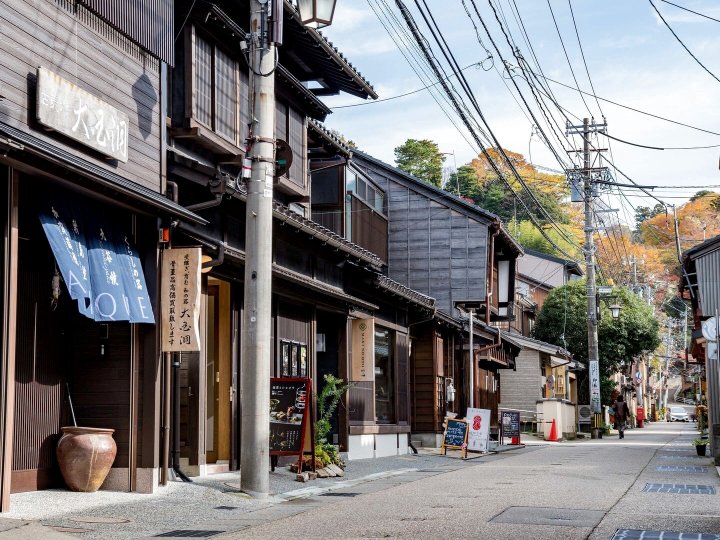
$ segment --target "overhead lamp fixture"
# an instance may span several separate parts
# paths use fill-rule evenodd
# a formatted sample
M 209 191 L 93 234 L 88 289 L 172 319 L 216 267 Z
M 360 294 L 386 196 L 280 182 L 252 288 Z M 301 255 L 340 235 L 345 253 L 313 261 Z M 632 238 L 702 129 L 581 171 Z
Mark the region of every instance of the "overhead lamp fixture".
M 336 0 L 298 0 L 297 4 L 301 22 L 305 26 L 317 29 L 331 25 L 334 14 Z
M 619 318 L 622 307 L 622 306 L 616 303 L 609 306 L 611 313 L 613 319 L 617 319 Z

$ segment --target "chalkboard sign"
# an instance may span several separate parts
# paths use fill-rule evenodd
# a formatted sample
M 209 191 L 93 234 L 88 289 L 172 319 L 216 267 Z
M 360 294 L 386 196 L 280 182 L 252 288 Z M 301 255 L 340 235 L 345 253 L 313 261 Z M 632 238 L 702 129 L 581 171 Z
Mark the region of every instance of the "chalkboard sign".
M 311 380 L 304 378 L 272 378 L 270 385 L 270 455 L 298 455 L 302 458 L 304 450 L 306 428 L 311 412 Z
M 519 445 L 520 431 L 520 411 L 508 411 L 501 411 L 501 421 L 502 437 L 513 437 L 517 438 L 517 442 Z
M 451 419 L 447 419 L 446 428 L 443 437 L 442 447 L 444 452 L 448 448 L 453 448 L 466 450 L 467 432 L 468 434 L 468 426 L 466 420 Z

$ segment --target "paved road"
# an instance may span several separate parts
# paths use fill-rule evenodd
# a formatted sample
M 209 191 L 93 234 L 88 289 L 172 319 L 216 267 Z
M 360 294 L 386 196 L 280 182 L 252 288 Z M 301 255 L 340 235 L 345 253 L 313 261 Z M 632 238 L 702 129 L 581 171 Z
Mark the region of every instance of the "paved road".
M 340 481 L 308 484 L 314 492 L 296 493 L 264 502 L 243 499 L 225 481 L 238 479 L 233 475 L 193 484 L 174 484 L 160 494 L 149 496 L 111 493 L 79 494 L 61 491 L 14 495 L 10 502 L 16 507 L 11 517 L 40 520 L 21 526 L 22 522 L 0 521 L 0 538 L 53 538 L 124 539 L 177 535 L 195 531 L 217 538 L 378 538 L 584 539 L 639 538 L 640 532 L 615 533 L 619 530 L 674 531 L 680 533 L 720 533 L 720 495 L 643 492 L 647 484 L 704 485 L 720 491 L 720 480 L 710 458 L 698 458 L 690 442 L 696 435 L 695 424 L 659 422 L 628 432 L 622 442 L 615 436 L 598 440 L 538 444 L 519 450 L 468 461 L 438 456 L 410 456 L 377 461 L 353 462 L 348 468 L 348 477 Z M 665 540 L 684 538 L 720 540 L 720 536 L 666 536 Z M 374 468 L 381 472 L 368 476 Z
M 333 497 L 332 505 L 316 499 L 304 501 L 301 513 L 266 523 L 253 524 L 244 519 L 236 522 L 249 527 L 227 537 L 236 538 L 399 538 L 586 539 L 611 539 L 618 529 L 720 533 L 720 500 L 717 495 L 693 494 L 648 493 L 642 491 L 646 484 L 703 484 L 720 490 L 718 475 L 709 458 L 698 458 L 689 442 L 695 437 L 694 424 L 654 423 L 643 429 L 628 431 L 626 439 L 620 442 L 616 437 L 530 448 L 513 455 L 506 454 L 493 461 L 442 474 L 416 472 L 417 481 L 403 483 L 400 477 L 384 481 L 381 491 L 376 483 L 344 490 L 357 496 Z M 658 471 L 656 467 L 683 467 L 705 466 L 701 473 Z

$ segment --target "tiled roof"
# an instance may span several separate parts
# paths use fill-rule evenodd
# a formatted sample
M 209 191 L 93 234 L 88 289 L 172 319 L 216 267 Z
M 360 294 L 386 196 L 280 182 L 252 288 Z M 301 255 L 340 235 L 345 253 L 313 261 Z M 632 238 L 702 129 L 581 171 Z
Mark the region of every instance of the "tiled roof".
M 378 275 L 376 280 L 379 287 L 398 295 L 412 302 L 428 309 L 435 309 L 435 299 L 431 297 L 409 288 L 394 280 L 383 275 Z

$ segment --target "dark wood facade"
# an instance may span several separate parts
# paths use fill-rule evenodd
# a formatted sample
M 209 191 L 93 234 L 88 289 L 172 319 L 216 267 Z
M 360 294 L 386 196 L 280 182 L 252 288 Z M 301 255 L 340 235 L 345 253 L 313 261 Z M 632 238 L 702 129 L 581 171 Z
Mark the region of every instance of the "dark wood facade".
M 56 308 L 49 306 L 54 259 L 38 220 L 38 203 L 51 191 L 62 203 L 103 218 L 107 224 L 129 230 L 139 253 L 153 310 L 157 313 L 158 258 L 157 231 L 159 218 L 201 219 L 165 198 L 162 140 L 164 86 L 162 52 L 172 50 L 172 39 L 164 41 L 171 3 L 103 2 L 60 0 L 37 3 L 24 0 L 0 2 L 0 46 L 4 59 L 0 77 L 3 86 L 0 119 L 2 154 L 0 158 L 0 204 L 4 232 L 2 340 L 3 344 L 0 366 L 0 512 L 8 509 L 10 492 L 63 485 L 55 461 L 55 447 L 61 426 L 70 424 L 69 399 L 71 395 L 78 424 L 114 429 L 119 453 L 104 488 L 149 491 L 155 488 L 160 460 L 160 402 L 162 383 L 155 326 L 125 323 L 99 324 L 79 314 L 64 285 Z M 41 126 L 36 121 L 38 65 L 54 73 L 128 116 L 128 158 L 126 162 L 107 158 L 90 147 Z

